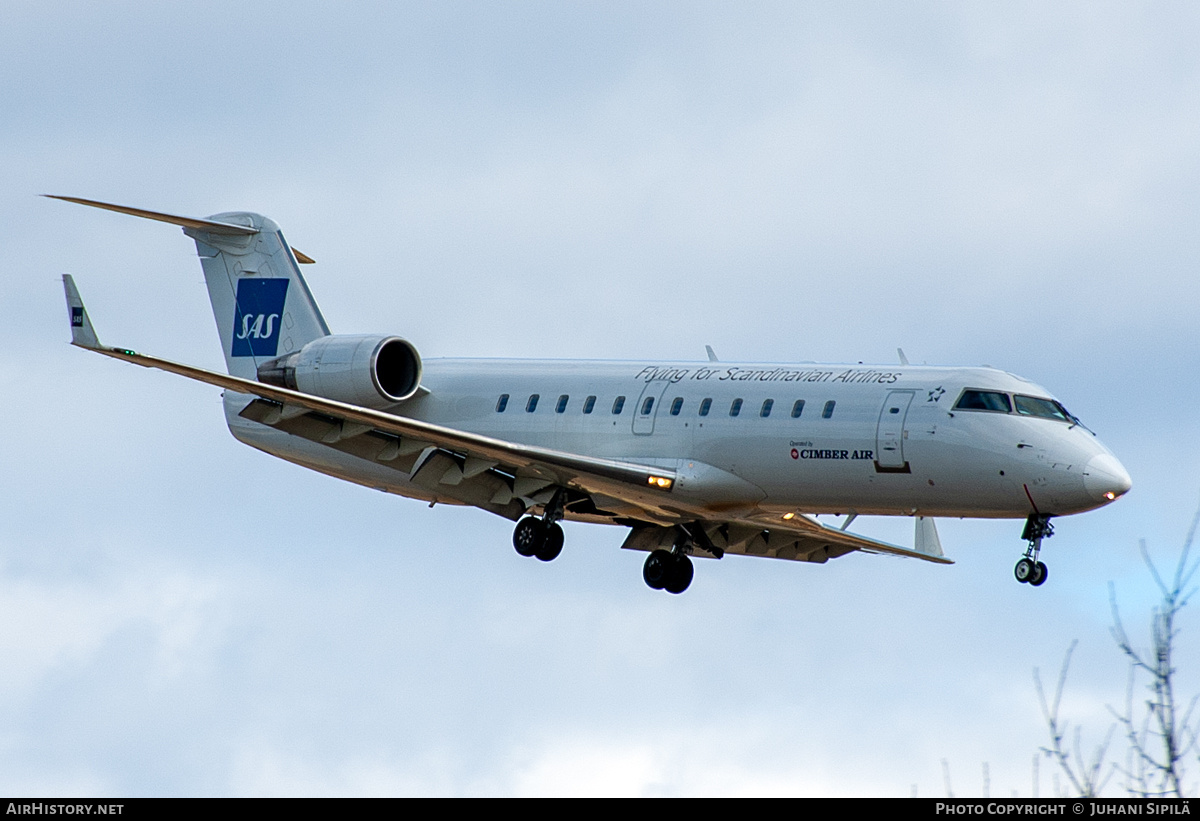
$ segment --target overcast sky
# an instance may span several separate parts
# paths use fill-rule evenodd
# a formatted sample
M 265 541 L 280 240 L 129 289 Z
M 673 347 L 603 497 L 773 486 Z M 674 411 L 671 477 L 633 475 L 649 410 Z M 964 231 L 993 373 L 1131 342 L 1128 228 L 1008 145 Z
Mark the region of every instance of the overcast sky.
M 1144 537 L 1161 563 L 1172 562 L 1200 497 L 1196 305 L 1200 305 L 1200 14 L 1192 3 L 259 3 L 37 2 L 0 3 L 0 372 L 9 406 L 0 451 L 0 793 L 61 795 L 670 794 L 944 795 L 943 760 L 957 795 L 981 794 L 986 763 L 992 795 L 1032 794 L 1034 753 L 1045 741 L 1031 671 L 1053 678 L 1071 640 L 1080 639 L 1063 710 L 1098 741 L 1125 695 L 1125 669 L 1107 633 L 1109 580 L 1139 640 L 1154 596 L 1135 546 Z M 319 262 L 304 272 L 334 332 L 396 332 L 424 355 L 701 359 L 707 343 L 725 360 L 895 362 L 898 345 L 913 362 L 998 366 L 1045 384 L 1113 449 L 1135 479 L 1132 493 L 1107 509 L 1060 520 L 1043 553 L 1052 577 L 1038 590 L 1012 580 L 1022 522 L 939 521 L 951 568 L 860 554 L 813 566 L 740 557 L 698 564 L 692 589 L 676 598 L 646 589 L 641 554 L 619 551 L 624 529 L 568 524 L 565 553 L 549 566 L 516 556 L 509 522 L 479 511 L 425 505 L 335 481 L 241 446 L 225 430 L 218 390 L 71 349 L 59 275 L 74 273 L 102 340 L 208 367 L 224 366 L 193 244 L 175 228 L 38 198 L 42 192 L 75 195 L 190 215 L 254 209 L 279 221 L 290 243 Z M 1200 692 L 1200 617 L 1184 618 L 1183 691 Z M 911 520 L 858 520 L 864 534 L 910 543 Z M 1052 767 L 1041 763 L 1040 795 L 1053 792 Z

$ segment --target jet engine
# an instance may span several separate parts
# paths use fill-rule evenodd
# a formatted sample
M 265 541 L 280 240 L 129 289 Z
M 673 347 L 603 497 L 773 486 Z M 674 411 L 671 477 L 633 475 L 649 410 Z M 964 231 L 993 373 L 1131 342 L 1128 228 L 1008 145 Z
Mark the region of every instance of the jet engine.
M 394 336 L 362 335 L 331 335 L 314 340 L 297 351 L 262 364 L 257 371 L 258 381 L 355 405 L 380 409 L 402 402 L 412 397 L 419 389 L 422 372 L 421 360 L 415 347 L 404 339 Z

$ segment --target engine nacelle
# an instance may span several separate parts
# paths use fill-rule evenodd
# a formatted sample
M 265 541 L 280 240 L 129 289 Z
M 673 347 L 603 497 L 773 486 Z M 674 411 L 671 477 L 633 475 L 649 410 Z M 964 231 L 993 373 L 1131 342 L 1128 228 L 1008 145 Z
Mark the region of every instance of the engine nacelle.
M 418 352 L 410 342 L 395 336 L 361 335 L 331 335 L 312 341 L 299 350 L 261 365 L 257 370 L 258 381 L 360 406 L 381 409 L 411 398 L 421 385 L 422 365 Z

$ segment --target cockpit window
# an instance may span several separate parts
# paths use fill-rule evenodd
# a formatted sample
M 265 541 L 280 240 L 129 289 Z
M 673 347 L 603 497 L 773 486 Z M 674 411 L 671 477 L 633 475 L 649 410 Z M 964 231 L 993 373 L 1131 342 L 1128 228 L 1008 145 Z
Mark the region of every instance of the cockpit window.
M 1016 395 L 1014 398 L 1016 409 L 1019 414 L 1055 419 L 1062 421 L 1074 421 L 1068 412 L 1057 402 L 1053 400 L 1022 395 Z
M 1012 408 L 1007 394 L 1001 392 L 966 389 L 955 405 L 955 409 L 994 411 L 1008 413 Z
M 1081 425 L 1080 421 L 1072 415 L 1058 402 L 1052 399 L 1017 394 L 1011 396 L 1003 392 L 965 389 L 954 407 L 958 410 L 981 410 L 1008 413 L 1015 412 L 1020 415 L 1051 419 L 1067 422 L 1073 425 Z

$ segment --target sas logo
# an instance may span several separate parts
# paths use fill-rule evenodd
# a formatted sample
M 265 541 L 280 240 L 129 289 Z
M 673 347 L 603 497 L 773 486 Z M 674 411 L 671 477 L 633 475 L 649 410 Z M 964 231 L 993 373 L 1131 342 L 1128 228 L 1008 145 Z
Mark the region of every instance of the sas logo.
M 244 278 L 238 280 L 233 329 L 233 339 L 231 353 L 232 357 L 257 356 L 274 357 L 277 353 L 281 320 L 289 281 L 285 279 L 260 279 Z
M 71 307 L 71 327 L 83 327 L 83 307 Z

